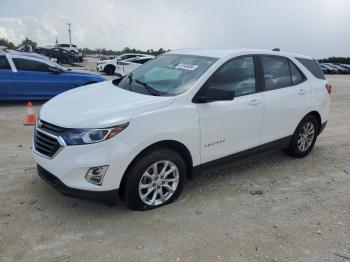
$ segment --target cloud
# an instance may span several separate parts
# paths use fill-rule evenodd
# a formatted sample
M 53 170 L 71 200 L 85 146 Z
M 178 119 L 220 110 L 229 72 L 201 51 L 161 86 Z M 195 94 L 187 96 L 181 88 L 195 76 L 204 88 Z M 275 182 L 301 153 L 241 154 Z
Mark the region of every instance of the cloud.
M 317 57 L 321 57 L 333 55 L 344 55 L 349 56 L 349 48 L 350 36 L 347 32 L 350 19 L 347 13 L 350 8 L 350 1 L 346 0 L 323 1 L 317 0 L 245 0 L 220 0 L 220 2 L 211 0 L 179 0 L 175 1 L 165 0 L 101 0 L 95 1 L 73 0 L 48 1 L 44 0 L 1 0 L 0 19 L 0 37 L 5 37 L 14 42 L 21 42 L 26 36 L 42 45 L 53 44 L 57 36 L 59 42 L 68 42 L 67 22 L 72 23 L 72 42 L 81 47 L 117 49 L 121 49 L 125 46 L 144 49 L 199 47 L 224 48 L 255 48 L 270 49 L 279 46 L 282 50 L 307 54 Z

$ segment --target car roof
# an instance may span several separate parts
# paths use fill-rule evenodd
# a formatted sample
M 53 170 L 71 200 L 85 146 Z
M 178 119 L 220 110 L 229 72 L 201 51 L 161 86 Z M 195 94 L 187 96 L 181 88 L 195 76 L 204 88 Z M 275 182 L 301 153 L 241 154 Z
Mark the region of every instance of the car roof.
M 231 56 L 249 54 L 258 54 L 273 55 L 277 55 L 289 57 L 293 57 L 309 59 L 313 59 L 312 57 L 304 55 L 296 54 L 285 52 L 280 52 L 267 50 L 251 49 L 178 49 L 180 50 L 175 50 L 167 52 L 169 54 L 178 54 L 193 55 L 210 57 L 217 58 L 223 58 Z

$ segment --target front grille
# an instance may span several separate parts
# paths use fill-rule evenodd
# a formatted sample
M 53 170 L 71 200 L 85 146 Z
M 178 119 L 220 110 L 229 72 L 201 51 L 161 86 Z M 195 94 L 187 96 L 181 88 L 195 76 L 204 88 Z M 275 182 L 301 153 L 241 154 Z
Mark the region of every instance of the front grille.
M 46 156 L 50 157 L 54 156 L 54 155 L 60 147 L 60 145 L 57 139 L 47 135 L 44 133 L 36 129 L 34 132 L 34 146 L 36 151 Z
M 38 124 L 40 129 L 54 135 L 61 135 L 65 130 L 66 132 L 67 128 L 60 127 L 49 123 L 41 120 L 40 119 Z

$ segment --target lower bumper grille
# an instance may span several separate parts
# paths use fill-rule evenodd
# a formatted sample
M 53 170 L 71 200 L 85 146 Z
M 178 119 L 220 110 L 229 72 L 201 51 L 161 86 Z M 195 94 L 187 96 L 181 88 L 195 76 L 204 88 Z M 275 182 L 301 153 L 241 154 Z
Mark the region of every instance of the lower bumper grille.
M 34 144 L 35 150 L 41 154 L 46 156 L 49 157 L 53 157 L 60 147 L 60 144 L 56 138 L 49 136 L 46 134 L 36 129 L 34 132 Z

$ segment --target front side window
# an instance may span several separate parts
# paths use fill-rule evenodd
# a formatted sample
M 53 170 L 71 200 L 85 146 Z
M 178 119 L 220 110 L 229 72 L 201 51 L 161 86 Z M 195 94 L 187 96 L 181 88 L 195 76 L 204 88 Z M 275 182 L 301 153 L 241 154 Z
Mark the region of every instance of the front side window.
M 115 80 L 113 83 L 120 88 L 134 92 L 150 95 L 173 96 L 183 93 L 190 88 L 192 84 L 210 68 L 217 60 L 217 58 L 190 55 L 174 54 L 163 54 L 145 64 L 134 71 L 129 75 L 121 80 Z
M 0 70 L 3 69 L 5 69 L 10 70 L 11 68 L 6 57 L 4 56 L 0 56 Z
M 49 65 L 48 65 L 45 63 L 37 61 L 27 59 L 17 58 L 13 58 L 13 61 L 18 71 L 37 71 L 48 72 L 49 70 Z
M 255 72 L 254 61 L 253 56 L 247 56 L 245 57 L 237 58 L 230 61 L 225 64 L 213 74 L 213 75 L 206 84 L 207 89 L 206 93 L 215 95 L 215 90 L 221 89 L 235 92 L 235 97 L 239 96 L 248 95 L 256 92 Z
M 273 90 L 286 87 L 291 86 L 291 78 L 289 69 L 288 60 L 285 58 L 270 56 L 262 56 L 261 59 L 263 68 L 265 84 L 265 90 L 270 91 L 268 90 Z

